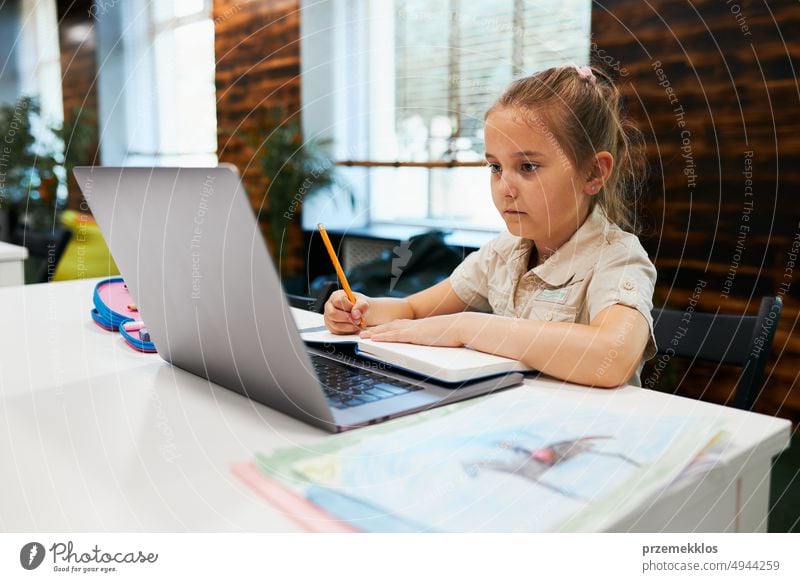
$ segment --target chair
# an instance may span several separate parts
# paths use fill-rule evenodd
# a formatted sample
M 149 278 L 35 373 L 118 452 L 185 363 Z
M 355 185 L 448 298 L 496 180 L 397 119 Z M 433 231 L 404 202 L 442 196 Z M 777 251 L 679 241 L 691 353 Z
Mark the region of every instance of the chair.
M 21 225 L 15 231 L 11 241 L 15 244 L 26 247 L 29 253 L 26 268 L 26 283 L 43 283 L 51 281 L 59 261 L 63 255 L 71 236 L 71 230 L 60 228 L 43 231 L 34 230 Z
M 743 368 L 735 389 L 732 405 L 737 408 L 751 410 L 761 390 L 764 367 L 770 353 L 773 340 L 782 309 L 781 297 L 763 297 L 757 316 L 740 316 L 686 311 L 666 308 L 653 309 L 654 332 L 659 354 L 697 359 L 716 363 L 737 365 Z
M 318 313 L 323 313 L 325 304 L 330 296 L 338 288 L 335 282 L 327 282 L 321 289 L 317 296 L 313 297 L 290 294 L 286 294 L 289 300 L 290 306 Z

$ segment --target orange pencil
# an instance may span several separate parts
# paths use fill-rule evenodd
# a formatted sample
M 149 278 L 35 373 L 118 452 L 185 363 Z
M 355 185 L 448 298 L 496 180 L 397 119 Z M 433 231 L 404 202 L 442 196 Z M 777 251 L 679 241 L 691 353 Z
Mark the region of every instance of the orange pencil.
M 338 278 L 349 300 L 354 304 L 356 303 L 356 299 L 354 295 L 336 254 L 332 244 L 324 227 L 321 223 L 318 223 L 318 228 L 337 274 Z M 366 326 L 363 316 L 360 320 L 361 328 Z

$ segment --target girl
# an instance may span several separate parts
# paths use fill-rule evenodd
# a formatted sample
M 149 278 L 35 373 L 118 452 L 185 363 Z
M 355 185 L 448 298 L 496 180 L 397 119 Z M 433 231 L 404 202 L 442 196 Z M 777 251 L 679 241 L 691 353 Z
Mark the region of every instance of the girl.
M 626 383 L 638 385 L 642 362 L 655 354 L 651 310 L 656 271 L 635 234 L 632 212 L 645 167 L 640 134 L 622 117 L 620 92 L 603 72 L 589 67 L 563 66 L 514 81 L 485 115 L 486 160 L 490 169 L 492 198 L 509 229 L 466 258 L 445 281 L 404 299 L 357 297 L 353 305 L 342 290 L 333 294 L 325 306 L 325 322 L 330 331 L 341 334 L 360 332 L 360 337 L 375 340 L 446 346 L 463 346 L 519 360 L 544 373 L 571 382 L 611 388 Z M 362 317 L 369 329 L 358 328 Z

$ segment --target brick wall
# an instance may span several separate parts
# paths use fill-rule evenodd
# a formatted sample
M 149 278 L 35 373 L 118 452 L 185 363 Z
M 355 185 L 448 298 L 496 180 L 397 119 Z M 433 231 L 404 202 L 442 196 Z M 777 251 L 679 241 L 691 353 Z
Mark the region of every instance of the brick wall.
M 218 140 L 218 153 L 220 161 L 234 164 L 243 174 L 244 182 L 254 208 L 269 213 L 269 203 L 266 197 L 268 181 L 261 173 L 254 149 L 234 134 L 237 130 L 251 128 L 258 123 L 260 109 L 280 106 L 288 113 L 296 113 L 300 108 L 300 54 L 299 37 L 300 17 L 298 0 L 282 0 L 239 2 L 231 0 L 214 0 L 213 9 L 215 34 Z M 302 266 L 302 238 L 298 230 L 288 234 L 290 265 L 284 270 L 293 271 Z M 270 240 L 269 233 L 265 231 L 265 239 Z

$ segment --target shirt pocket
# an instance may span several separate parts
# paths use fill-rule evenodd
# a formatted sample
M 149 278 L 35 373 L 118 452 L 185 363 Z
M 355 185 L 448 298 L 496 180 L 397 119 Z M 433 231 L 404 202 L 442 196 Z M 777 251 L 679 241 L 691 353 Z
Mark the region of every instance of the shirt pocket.
M 580 306 L 584 291 L 584 278 L 572 281 L 564 287 L 552 288 L 546 288 L 534 293 L 526 307 L 526 318 L 543 321 L 574 322 L 578 319 Z
M 530 303 L 528 319 L 543 321 L 566 322 L 575 323 L 577 315 L 577 307 L 570 305 L 562 305 L 547 301 L 542 301 L 534 299 Z

